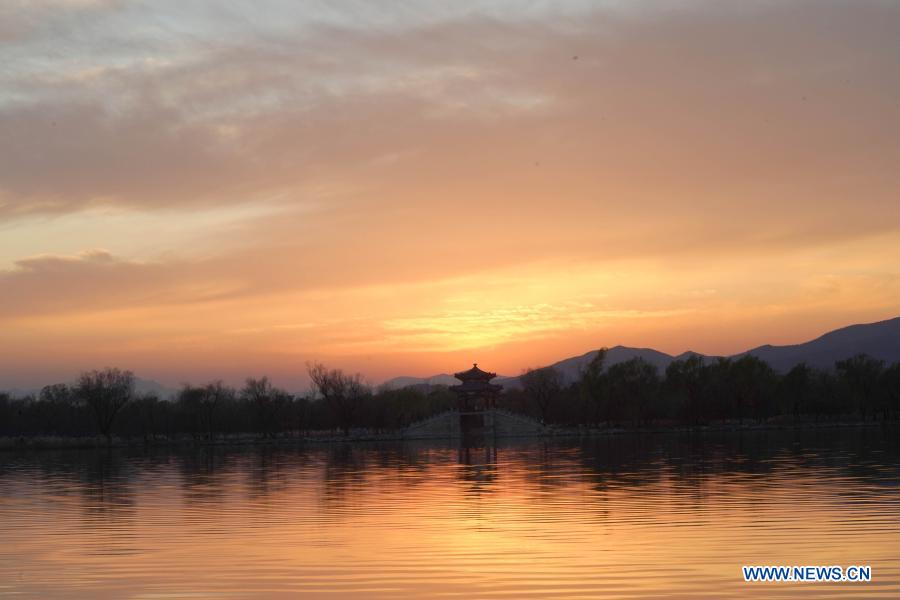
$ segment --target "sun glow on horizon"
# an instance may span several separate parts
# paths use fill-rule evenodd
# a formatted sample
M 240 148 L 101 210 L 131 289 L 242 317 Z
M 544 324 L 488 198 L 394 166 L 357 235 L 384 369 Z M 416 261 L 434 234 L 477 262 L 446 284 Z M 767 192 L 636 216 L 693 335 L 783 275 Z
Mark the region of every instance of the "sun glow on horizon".
M 304 361 L 321 360 L 379 381 L 397 374 L 432 375 L 481 359 L 505 375 L 614 344 L 728 355 L 764 343 L 798 343 L 840 326 L 900 315 L 900 174 L 890 166 L 900 162 L 900 7 L 824 2 L 814 10 L 767 2 L 740 7 L 704 0 L 663 6 L 649 3 L 541 4 L 506 14 L 493 4 L 452 5 L 424 2 L 406 10 L 360 10 L 356 4 L 300 9 L 279 3 L 257 12 L 235 4 L 212 12 L 206 2 L 148 7 L 132 2 L 39 2 L 0 11 L 0 90 L 0 331 L 0 390 L 69 379 L 80 370 L 114 364 L 168 384 L 267 373 L 286 386 L 302 386 Z

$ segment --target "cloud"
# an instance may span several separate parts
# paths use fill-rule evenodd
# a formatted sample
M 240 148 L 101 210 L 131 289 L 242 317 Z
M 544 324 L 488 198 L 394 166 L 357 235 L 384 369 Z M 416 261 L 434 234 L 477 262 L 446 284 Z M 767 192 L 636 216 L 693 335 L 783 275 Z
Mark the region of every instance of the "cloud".
M 298 20 L 295 30 L 263 22 L 258 30 L 227 9 L 217 15 L 192 35 L 138 28 L 136 45 L 123 60 L 119 45 L 77 46 L 83 60 L 75 70 L 63 58 L 11 77 L 6 86 L 18 100 L 0 109 L 0 130 L 9 141 L 0 157 L 0 185 L 6 215 L 42 211 L 67 211 L 104 203 L 143 209 L 249 202 L 272 197 L 303 203 L 334 189 L 359 210 L 411 203 L 411 193 L 432 203 L 507 209 L 512 196 L 526 209 L 552 195 L 566 208 L 591 211 L 618 201 L 632 219 L 635 202 L 658 211 L 679 204 L 684 212 L 750 212 L 756 220 L 775 214 L 799 221 L 812 206 L 833 209 L 851 195 L 869 205 L 883 204 L 898 176 L 887 166 L 898 156 L 897 71 L 897 7 L 887 3 L 754 4 L 747 9 L 693 2 L 685 8 L 626 13 L 603 8 L 575 18 L 501 20 L 476 14 L 439 21 L 423 19 L 388 29 L 366 29 L 342 23 L 316 27 Z M 118 41 L 120 33 L 99 32 Z
M 10 44 L 23 44 L 36 37 L 51 34 L 53 26 L 71 20 L 75 20 L 87 14 L 101 15 L 121 2 L 117 0 L 7 0 L 0 5 L 0 42 Z
M 17 260 L 14 268 L 0 272 L 0 287 L 5 291 L 0 297 L 0 320 L 12 321 L 32 316 L 49 315 L 63 316 L 77 314 L 111 312 L 149 306 L 156 307 L 208 301 L 233 294 L 241 286 L 235 282 L 204 272 L 200 263 L 131 261 L 117 257 L 104 250 L 89 250 L 79 254 L 67 256 L 41 255 Z
M 20 335 L 31 331 L 35 357 L 67 336 L 114 347 L 125 333 L 143 361 L 159 360 L 171 344 L 236 362 L 275 353 L 401 353 L 404 346 L 448 353 L 454 339 L 507 347 L 520 340 L 571 338 L 571 346 L 553 346 L 560 354 L 602 335 L 651 344 L 656 334 L 678 349 L 677 335 L 739 350 L 737 333 L 723 342 L 698 329 L 692 310 L 735 325 L 751 341 L 750 316 L 781 315 L 783 331 L 870 316 L 892 316 L 900 209 L 895 195 L 900 183 L 900 5 L 883 2 L 801 2 L 531 3 L 415 3 L 372 9 L 360 4 L 267 2 L 262 10 L 238 2 L 152 2 L 4 4 L 0 17 L 0 222 L 3 238 L 0 319 Z M 106 253 L 77 253 L 99 245 Z

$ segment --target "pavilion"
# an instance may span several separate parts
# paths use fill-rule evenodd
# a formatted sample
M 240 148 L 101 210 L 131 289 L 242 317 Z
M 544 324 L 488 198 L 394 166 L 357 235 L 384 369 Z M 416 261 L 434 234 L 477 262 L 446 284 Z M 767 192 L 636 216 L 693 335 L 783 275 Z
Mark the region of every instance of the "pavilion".
M 491 384 L 491 380 L 497 377 L 497 373 L 487 372 L 479 369 L 477 363 L 474 363 L 472 368 L 466 371 L 455 373 L 454 377 L 460 380 L 462 384 L 451 386 L 449 389 L 457 394 L 458 402 L 458 410 L 462 413 L 478 413 L 495 408 L 497 397 L 503 389 L 501 385 Z
M 497 406 L 497 401 L 504 387 L 490 382 L 497 377 L 496 373 L 484 371 L 475 363 L 471 369 L 453 374 L 462 383 L 448 387 L 456 394 L 457 404 L 453 409 L 437 414 L 410 425 L 404 431 L 404 436 L 410 439 L 423 438 L 447 438 L 460 439 L 465 448 L 470 444 L 476 446 L 488 439 L 503 437 L 541 435 L 546 431 L 542 423 L 528 416 L 514 413 Z

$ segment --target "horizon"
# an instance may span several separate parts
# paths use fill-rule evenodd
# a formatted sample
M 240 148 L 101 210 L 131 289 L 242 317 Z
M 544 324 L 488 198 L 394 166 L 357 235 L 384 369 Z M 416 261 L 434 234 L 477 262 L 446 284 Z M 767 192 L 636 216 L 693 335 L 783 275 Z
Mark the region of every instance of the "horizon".
M 733 352 L 722 354 L 712 354 L 690 349 L 674 352 L 665 351 L 651 346 L 630 346 L 621 344 L 603 345 L 568 356 L 558 357 L 545 363 L 524 366 L 515 373 L 495 371 L 498 379 L 517 378 L 530 368 L 540 368 L 550 366 L 560 362 L 590 354 L 604 348 L 611 350 L 618 348 L 659 352 L 676 359 L 686 354 L 698 354 L 708 358 L 721 357 L 733 357 L 752 350 L 768 346 L 785 347 L 813 342 L 828 334 L 853 327 L 877 325 L 889 321 L 900 319 L 900 315 L 868 323 L 854 323 L 835 328 L 801 341 L 782 344 L 759 344 Z M 134 372 L 136 379 L 145 384 L 162 386 L 167 393 L 176 393 L 180 387 L 190 385 L 201 385 L 209 382 L 220 381 L 229 386 L 240 386 L 249 377 L 266 376 L 274 385 L 291 393 L 305 395 L 311 391 L 311 383 L 307 375 L 301 384 L 293 387 L 282 385 L 265 373 L 246 374 L 233 380 L 216 377 L 201 381 L 192 381 L 184 380 L 175 382 L 159 380 L 141 373 Z M 364 382 L 373 387 L 378 387 L 402 378 L 427 380 L 436 377 L 451 376 L 458 371 L 454 368 L 448 370 L 426 374 L 397 373 L 384 377 L 380 380 L 374 381 L 361 372 Z M 51 382 L 45 382 L 29 387 L 0 387 L 0 392 L 24 393 L 26 394 L 38 392 L 43 386 L 57 383 L 72 384 L 77 380 L 79 373 L 74 373 L 70 379 Z M 120 365 L 102 365 L 94 368 L 104 368 L 121 367 Z M 340 364 L 326 365 L 344 371 Z M 460 369 L 465 370 L 468 365 L 461 365 Z M 478 361 L 471 361 L 471 364 L 478 364 Z M 490 371 L 491 367 L 482 363 Z
M 708 0 L 669 2 L 394 4 L 378 9 L 349 2 L 298 5 L 271 1 L 263 11 L 230 2 L 154 3 L 42 0 L 0 9 L 0 195 L 0 385 L 16 388 L 69 379 L 85 370 L 116 364 L 157 382 L 232 380 L 266 373 L 283 388 L 299 388 L 307 361 L 317 361 L 381 381 L 394 374 L 433 373 L 477 361 L 509 375 L 595 348 L 601 340 L 677 354 L 688 349 L 718 356 L 761 345 L 794 343 L 849 324 L 874 322 L 900 315 L 900 205 L 897 201 L 900 153 L 900 5 L 874 2 L 721 3 Z

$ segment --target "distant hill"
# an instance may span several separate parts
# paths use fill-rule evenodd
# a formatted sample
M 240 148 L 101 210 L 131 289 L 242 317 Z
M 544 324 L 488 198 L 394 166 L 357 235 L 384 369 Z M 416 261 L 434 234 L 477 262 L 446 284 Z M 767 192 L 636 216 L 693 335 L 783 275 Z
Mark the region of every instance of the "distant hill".
M 639 357 L 656 366 L 662 373 L 675 358 L 675 357 L 656 350 L 645 348 L 632 348 L 619 345 L 608 349 L 604 363 L 607 367 Z M 551 365 L 561 373 L 565 383 L 571 383 L 578 379 L 582 370 L 597 356 L 598 350 L 593 350 L 582 355 L 562 360 Z M 515 388 L 519 386 L 519 377 L 498 378 L 496 382 L 508 388 Z
M 735 358 L 748 354 L 756 356 L 765 361 L 778 371 L 785 372 L 801 361 L 818 368 L 832 368 L 836 361 L 861 353 L 866 353 L 889 364 L 900 361 L 900 317 L 875 323 L 852 325 L 832 331 L 805 343 L 781 346 L 765 345 L 731 356 Z M 609 349 L 605 363 L 607 367 L 638 357 L 654 365 L 662 372 L 674 361 L 696 355 L 711 360 L 717 357 L 701 355 L 690 351 L 674 356 L 653 349 L 616 346 Z M 427 390 L 434 386 L 447 386 L 459 383 L 452 375 L 444 373 L 425 378 L 405 376 L 392 378 L 381 385 L 387 389 L 399 389 L 412 386 Z M 596 355 L 597 349 L 584 354 L 564 359 L 550 365 L 560 371 L 566 383 L 576 381 L 581 371 Z M 154 394 L 162 398 L 172 397 L 177 391 L 152 380 L 135 378 L 135 391 L 140 394 Z M 500 376 L 494 381 L 508 388 L 515 388 L 520 385 L 518 376 Z M 6 390 L 14 397 L 39 394 L 39 388 L 27 390 L 20 389 Z
M 165 386 L 157 381 L 138 378 L 135 378 L 135 392 L 141 395 L 155 395 L 161 399 L 165 399 L 175 395 L 178 391 L 176 390 Z
M 450 374 L 440 374 L 431 377 L 423 378 L 405 376 L 401 376 L 393 378 L 384 382 L 381 387 L 388 389 L 399 389 L 412 386 L 418 386 L 422 385 L 427 386 L 443 385 L 447 386 L 451 385 L 455 385 L 460 382 Z
M 176 390 L 167 387 L 153 380 L 142 379 L 135 377 L 135 393 L 139 395 L 155 395 L 161 399 L 167 399 L 177 394 Z M 42 388 L 25 389 L 13 388 L 6 390 L 0 389 L 0 391 L 4 391 L 14 398 L 22 398 L 28 396 L 38 397 Z M 67 385 L 74 385 L 74 382 L 68 382 Z
M 781 346 L 764 345 L 741 354 L 751 354 L 765 361 L 778 371 L 786 371 L 801 362 L 820 368 L 834 367 L 834 362 L 864 352 L 889 364 L 900 361 L 900 317 L 892 319 L 870 324 L 853 325 L 829 332 L 816 339 L 802 344 Z
M 900 361 L 900 317 L 869 324 L 853 325 L 832 331 L 805 343 L 782 346 L 765 345 L 731 356 L 735 358 L 748 354 L 754 355 L 765 361 L 778 371 L 785 372 L 802 361 L 819 368 L 832 368 L 836 361 L 861 353 L 866 353 L 889 364 Z M 606 368 L 639 356 L 663 372 L 671 362 L 695 355 L 711 360 L 718 357 L 704 355 L 690 351 L 674 356 L 653 349 L 617 346 L 609 348 L 605 363 Z M 582 355 L 564 359 L 550 365 L 560 371 L 566 384 L 577 380 L 581 371 L 596 355 L 599 350 L 593 350 Z M 397 388 L 409 385 L 430 384 L 454 385 L 458 383 L 451 375 L 443 374 L 428 378 L 400 377 L 390 380 L 391 386 Z M 520 385 L 518 376 L 496 378 L 495 382 L 509 388 L 515 388 Z
M 607 367 L 639 356 L 663 371 L 676 357 L 651 349 L 616 346 L 608 350 L 605 363 Z M 396 389 L 413 386 L 432 385 L 455 385 L 459 383 L 452 375 L 443 374 L 425 378 L 405 376 L 393 378 L 385 382 L 383 386 L 389 389 Z M 582 355 L 565 359 L 551 365 L 562 373 L 564 379 L 567 383 L 577 380 L 581 371 L 596 355 L 599 350 L 593 350 Z M 499 376 L 493 382 L 508 388 L 515 388 L 519 386 L 519 376 Z M 693 353 L 684 353 L 682 357 Z

